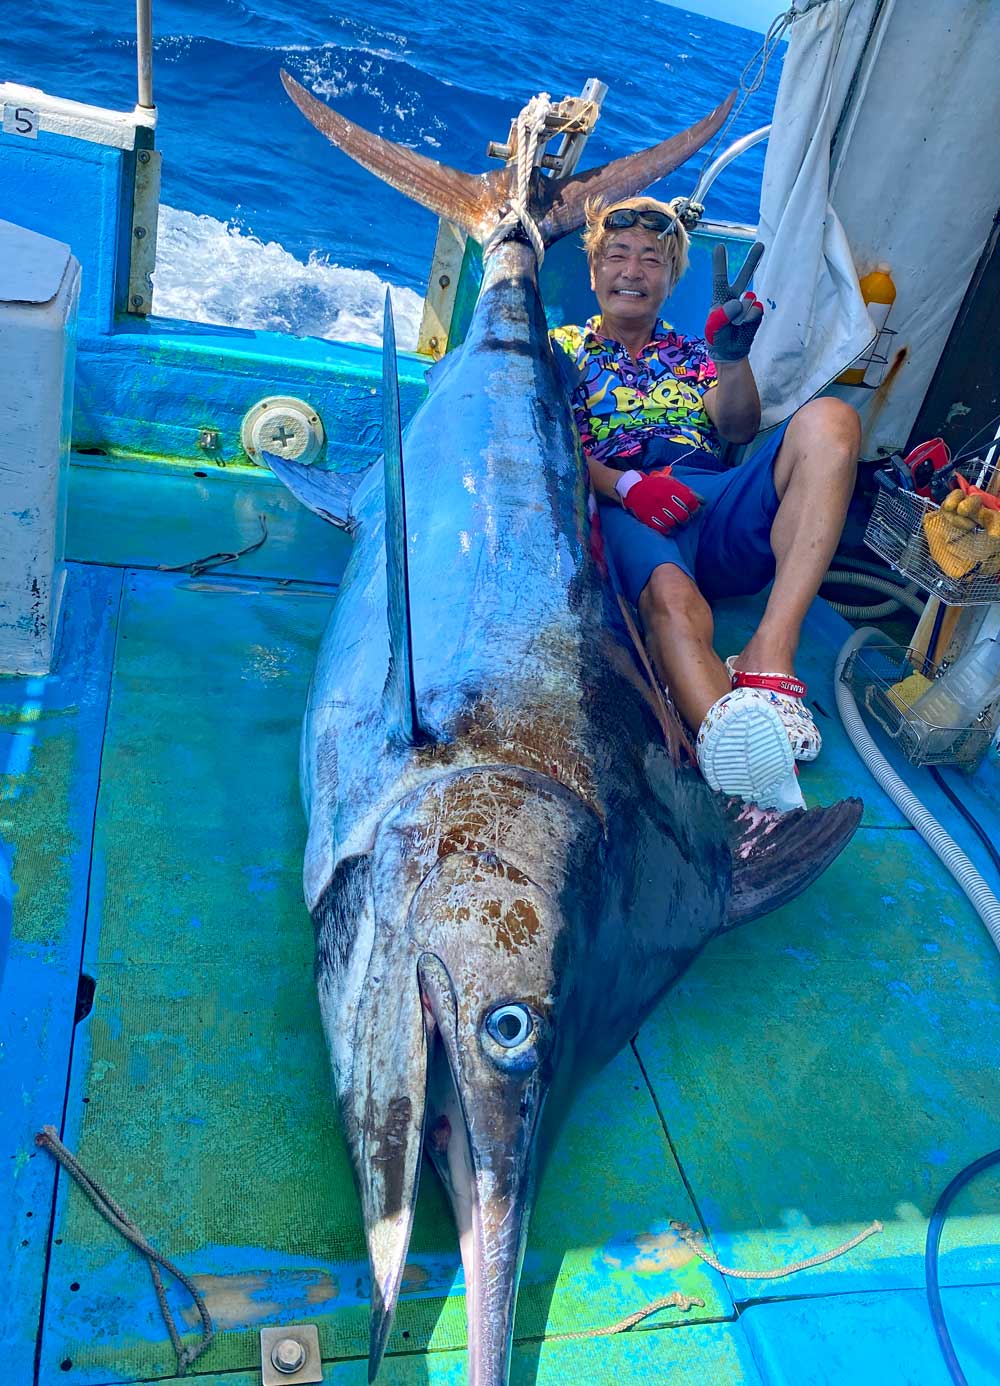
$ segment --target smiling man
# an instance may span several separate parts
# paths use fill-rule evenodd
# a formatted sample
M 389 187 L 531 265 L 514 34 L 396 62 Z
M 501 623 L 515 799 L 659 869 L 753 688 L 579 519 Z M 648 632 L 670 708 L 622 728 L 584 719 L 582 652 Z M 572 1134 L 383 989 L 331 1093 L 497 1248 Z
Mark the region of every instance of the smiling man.
M 766 807 L 789 809 L 803 805 L 794 762 L 815 759 L 822 742 L 793 669 L 801 625 L 837 546 L 853 487 L 861 429 L 855 410 L 837 399 L 813 399 L 764 440 L 747 463 L 727 469 L 720 456 L 724 442 L 745 443 L 754 438 L 760 423 L 759 396 L 747 356 L 764 312 L 747 285 L 764 247 L 755 245 L 734 284 L 729 281 L 725 246 L 716 246 L 712 300 L 703 338 L 686 338 L 660 317 L 661 307 L 688 266 L 688 238 L 672 204 L 637 198 L 590 210 L 584 244 L 600 312 L 583 327 L 558 327 L 551 336 L 580 371 L 571 402 L 598 507 L 605 552 L 619 588 L 638 609 L 654 665 L 678 710 L 696 733 L 699 766 L 711 787 Z M 712 600 L 760 592 L 774 578 L 760 626 L 742 653 L 723 662 L 713 649 Z

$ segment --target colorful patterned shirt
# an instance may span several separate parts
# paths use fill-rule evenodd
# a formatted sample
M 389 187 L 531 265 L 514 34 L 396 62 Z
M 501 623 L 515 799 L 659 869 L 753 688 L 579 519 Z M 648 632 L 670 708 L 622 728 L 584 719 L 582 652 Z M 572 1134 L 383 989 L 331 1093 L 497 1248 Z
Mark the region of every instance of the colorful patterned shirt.
M 573 412 L 585 454 L 613 465 L 637 457 L 651 438 L 662 438 L 718 456 L 722 443 L 704 407 L 704 394 L 716 384 L 716 368 L 702 339 L 684 337 L 662 319 L 658 319 L 651 339 L 634 362 L 623 344 L 601 335 L 602 316 L 598 313 L 582 328 L 570 325 L 553 329 L 551 338 L 579 368 L 581 377 L 572 397 Z M 691 465 L 705 465 L 694 456 Z

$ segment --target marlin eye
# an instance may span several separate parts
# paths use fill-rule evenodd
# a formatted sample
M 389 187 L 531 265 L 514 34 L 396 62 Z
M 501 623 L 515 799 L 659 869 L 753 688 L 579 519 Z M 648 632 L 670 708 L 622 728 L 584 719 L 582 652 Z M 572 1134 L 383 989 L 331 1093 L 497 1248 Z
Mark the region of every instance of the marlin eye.
M 524 1043 L 530 1036 L 534 1027 L 533 1017 L 527 1008 L 521 1005 L 505 1005 L 497 1008 L 487 1016 L 485 1023 L 488 1034 L 500 1045 L 505 1048 L 514 1048 Z

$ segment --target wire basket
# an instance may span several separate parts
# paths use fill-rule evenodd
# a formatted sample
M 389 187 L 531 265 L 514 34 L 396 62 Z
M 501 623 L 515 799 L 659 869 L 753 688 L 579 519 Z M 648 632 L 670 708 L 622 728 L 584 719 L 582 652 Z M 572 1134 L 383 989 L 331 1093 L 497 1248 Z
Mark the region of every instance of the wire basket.
M 953 535 L 947 527 L 951 517 L 943 514 L 934 502 L 901 488 L 890 491 L 880 488 L 865 534 L 865 543 L 880 557 L 923 589 L 952 606 L 983 605 L 1000 599 L 1000 540 L 980 528 L 965 532 L 956 528 Z M 940 525 L 937 539 L 954 575 L 945 572 L 932 555 L 928 540 L 927 517 L 931 526 Z
M 898 335 L 898 329 L 884 327 L 880 330 L 873 349 L 851 363 L 850 370 L 864 369 L 863 380 L 851 382 L 853 387 L 874 390 L 880 387 L 884 381 L 889 362 L 888 353 L 892 345 L 891 339 Z
M 850 687 L 858 706 L 862 705 L 913 765 L 949 765 L 972 771 L 986 752 L 993 734 L 994 720 L 992 709 L 987 707 L 972 726 L 940 726 L 925 720 L 914 713 L 912 704 L 927 685 L 906 686 L 914 674 L 913 664 L 907 650 L 889 640 L 871 640 L 853 652 L 844 665 L 840 678 Z M 934 671 L 932 665 L 927 671 L 929 677 Z

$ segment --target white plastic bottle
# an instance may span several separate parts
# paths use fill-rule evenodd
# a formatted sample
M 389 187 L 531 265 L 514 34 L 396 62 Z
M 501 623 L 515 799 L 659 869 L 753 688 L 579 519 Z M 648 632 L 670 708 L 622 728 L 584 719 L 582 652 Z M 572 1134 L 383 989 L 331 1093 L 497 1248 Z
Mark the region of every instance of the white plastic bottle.
M 837 383 L 856 385 L 864 384 L 874 387 L 880 383 L 885 366 L 884 360 L 874 360 L 880 353 L 883 332 L 889 314 L 896 297 L 896 290 L 888 264 L 880 264 L 859 280 L 859 287 L 877 335 L 871 346 L 846 370 L 837 379 Z
M 972 725 L 984 708 L 1000 695 L 1000 641 L 996 638 L 988 638 L 979 641 L 925 691 L 912 707 L 913 720 L 927 724 L 921 731 L 921 747 L 927 753 L 941 754 L 947 752 L 962 730 Z

